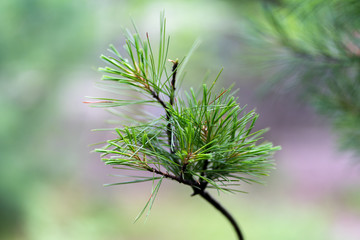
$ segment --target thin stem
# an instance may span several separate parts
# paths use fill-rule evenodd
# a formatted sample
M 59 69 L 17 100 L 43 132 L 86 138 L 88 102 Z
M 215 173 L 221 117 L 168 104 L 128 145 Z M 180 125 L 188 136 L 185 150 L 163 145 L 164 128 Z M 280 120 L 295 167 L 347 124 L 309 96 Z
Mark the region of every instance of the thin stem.
M 203 172 L 201 174 L 202 177 L 205 177 L 206 174 L 205 173 L 207 169 L 209 162 L 208 160 L 205 160 L 203 167 Z M 201 190 L 204 191 L 206 189 L 208 182 L 206 181 L 202 181 L 201 184 Z
M 172 73 L 171 88 L 170 101 L 170 105 L 173 105 L 174 103 L 175 94 L 176 86 L 176 77 L 178 64 L 178 60 L 170 60 L 173 64 L 172 71 L 173 75 Z
M 176 79 L 176 76 L 178 64 L 178 60 L 172 61 L 174 60 L 170 60 L 173 64 L 172 72 L 171 89 L 169 102 L 172 107 L 174 103 L 175 93 L 176 86 L 175 88 Z M 175 152 L 173 148 L 172 130 L 170 120 L 171 116 L 170 112 L 169 112 L 166 107 L 166 119 L 168 122 L 167 127 L 168 143 L 170 147 L 170 150 L 171 154 L 174 154 Z
M 165 103 L 164 102 L 156 92 L 150 89 L 149 90 L 153 98 L 157 100 L 157 101 L 165 110 L 166 111 L 167 111 L 167 107 Z
M 219 211 L 226 217 L 233 227 L 236 233 L 239 240 L 244 240 L 244 238 L 238 225 L 235 220 L 228 211 L 221 206 L 219 202 L 218 202 L 210 195 L 206 192 L 204 191 L 200 191 L 196 193 L 200 195 L 208 202 Z
M 219 211 L 226 217 L 233 227 L 237 235 L 238 239 L 239 240 L 244 240 L 244 238 L 240 229 L 240 228 L 233 217 L 232 216 L 223 206 L 212 197 L 209 193 L 205 192 L 200 183 L 196 183 L 195 181 L 187 180 L 181 177 L 180 177 L 166 173 L 154 168 L 149 167 L 147 170 L 163 176 L 170 179 L 174 180 L 178 182 L 192 187 L 194 191 L 193 195 L 192 196 L 196 195 L 200 195 L 215 208 Z
M 183 184 L 190 186 L 194 189 L 198 189 L 200 187 L 198 186 L 197 186 L 195 182 L 188 180 L 182 178 L 182 177 L 170 174 L 166 172 L 164 172 L 155 168 L 148 166 L 146 169 L 150 172 L 152 172 L 160 175 L 166 178 L 168 178 L 176 181 Z
M 168 108 L 165 103 L 160 97 L 159 94 L 154 91 L 150 89 L 149 90 L 153 98 L 157 100 L 158 103 L 162 106 L 166 113 L 166 119 L 168 123 L 167 125 L 167 129 L 168 143 L 170 147 L 170 150 L 171 154 L 175 153 L 172 147 L 172 134 L 170 121 L 171 115 L 169 111 L 168 112 Z
M 172 146 L 173 142 L 172 136 L 172 132 L 170 120 L 171 116 L 170 111 L 169 113 L 168 108 L 165 103 L 160 97 L 158 93 L 148 87 L 147 88 L 150 92 L 153 98 L 157 100 L 157 101 L 164 109 L 166 113 L 166 119 L 168 123 L 167 126 L 168 143 L 170 147 L 170 153 L 174 155 L 175 152 Z M 176 86 L 175 87 L 176 80 L 176 76 L 178 65 L 178 60 L 172 61 L 174 60 L 170 60 L 173 64 L 172 72 L 171 89 L 169 102 L 172 107 L 174 103 Z

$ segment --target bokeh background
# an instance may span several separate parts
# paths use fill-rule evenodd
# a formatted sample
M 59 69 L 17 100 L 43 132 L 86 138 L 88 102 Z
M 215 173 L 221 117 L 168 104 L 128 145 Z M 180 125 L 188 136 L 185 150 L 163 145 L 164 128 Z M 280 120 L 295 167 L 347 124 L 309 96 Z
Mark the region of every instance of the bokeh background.
M 185 0 L 181 1 L 101 0 L 1 0 L 0 5 L 0 240 L 55 240 L 72 239 L 81 240 L 198 239 L 235 239 L 233 231 L 224 218 L 199 198 L 190 196 L 192 190 L 172 182 L 163 183 L 149 218 L 133 224 L 135 218 L 150 196 L 151 184 L 111 187 L 103 187 L 103 184 L 119 181 L 109 173 L 122 173 L 102 164 L 98 154 L 90 152 L 94 148 L 88 145 L 107 139 L 106 132 L 91 132 L 91 129 L 111 126 L 105 121 L 115 118 L 103 109 L 91 108 L 82 102 L 87 100 L 86 96 L 105 97 L 107 93 L 94 87 L 101 77 L 96 68 L 104 65 L 99 59 L 111 42 L 119 48 L 123 43 L 122 28 L 131 28 L 131 18 L 135 20 L 141 32 L 149 32 L 156 41 L 160 11 L 165 10 L 168 24 L 168 32 L 171 36 L 170 57 L 174 59 L 184 57 L 196 40 L 202 41 L 189 62 L 183 88 L 199 84 L 207 72 L 214 78 L 220 69 L 225 68 L 219 83 L 226 87 L 233 83 L 240 88 L 239 98 L 242 105 L 247 104 L 249 110 L 255 108 L 260 115 L 258 128 L 271 127 L 266 137 L 283 148 L 276 155 L 277 168 L 264 180 L 267 184 L 240 186 L 249 194 L 225 195 L 216 196 L 237 219 L 247 239 L 252 240 L 303 240 L 360 240 L 360 158 L 350 152 L 339 151 L 336 142 L 337 137 L 332 131 L 326 118 L 318 115 L 307 103 L 296 97 L 296 92 L 274 92 L 261 97 L 256 93 L 267 79 L 260 66 L 244 67 L 247 57 L 246 45 L 243 41 L 245 20 L 259 17 L 257 1 Z

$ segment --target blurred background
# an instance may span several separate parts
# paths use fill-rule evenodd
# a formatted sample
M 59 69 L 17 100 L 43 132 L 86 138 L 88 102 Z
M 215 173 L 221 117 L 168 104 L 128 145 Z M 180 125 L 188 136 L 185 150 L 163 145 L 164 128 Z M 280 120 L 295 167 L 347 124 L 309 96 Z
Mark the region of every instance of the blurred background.
M 121 0 L 77 0 L 1 0 L 0 5 L 0 240 L 52 240 L 73 239 L 80 240 L 199 239 L 234 239 L 235 235 L 226 220 L 202 199 L 190 196 L 192 192 L 184 186 L 168 181 L 162 185 L 151 214 L 145 225 L 143 220 L 133 224 L 135 218 L 150 196 L 151 184 L 111 187 L 103 187 L 103 184 L 120 181 L 109 173 L 122 173 L 103 165 L 98 154 L 92 152 L 92 144 L 106 139 L 106 133 L 90 130 L 110 126 L 105 120 L 116 119 L 103 109 L 91 108 L 82 102 L 87 100 L 86 96 L 105 97 L 107 93 L 95 87 L 101 76 L 96 69 L 104 65 L 99 58 L 111 43 L 120 48 L 124 43 L 123 28 L 131 28 L 131 18 L 135 21 L 141 33 L 148 32 L 156 44 L 160 12 L 166 10 L 168 32 L 171 36 L 170 59 L 181 58 L 187 54 L 194 42 L 200 39 L 201 43 L 189 62 L 183 88 L 197 85 L 208 72 L 211 80 L 224 67 L 219 83 L 228 86 L 234 83 L 239 89 L 240 105 L 247 105 L 248 110 L 255 108 L 260 115 L 258 128 L 271 127 L 266 139 L 283 148 L 275 155 L 277 166 L 270 176 L 263 179 L 266 185 L 241 185 L 246 194 L 216 196 L 238 221 L 247 239 L 252 240 L 274 239 L 297 240 L 356 240 L 360 239 L 360 155 L 355 152 L 358 145 L 345 151 L 339 151 L 339 136 L 328 114 L 321 114 L 308 100 L 300 81 L 297 85 L 269 80 L 277 66 L 270 59 L 279 59 L 282 47 L 272 41 L 267 45 L 260 39 L 269 28 L 269 18 L 264 17 L 263 7 L 264 1 L 200 0 L 167 1 Z M 278 9 L 271 14 L 282 16 L 287 3 L 301 2 L 300 1 L 268 1 L 271 8 Z M 357 56 L 356 41 L 348 45 L 353 56 Z M 293 19 L 289 31 L 298 32 Z M 306 9 L 310 15 L 315 6 L 308 5 Z M 359 133 L 359 127 L 350 131 Z M 354 118 L 353 125 L 360 123 Z

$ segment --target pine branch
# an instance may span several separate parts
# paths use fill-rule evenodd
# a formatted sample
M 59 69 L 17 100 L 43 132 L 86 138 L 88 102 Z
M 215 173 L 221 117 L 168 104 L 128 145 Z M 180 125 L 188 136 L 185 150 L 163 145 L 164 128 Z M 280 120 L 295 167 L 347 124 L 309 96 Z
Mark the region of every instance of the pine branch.
M 360 108 L 359 101 L 360 91 L 359 87 L 360 65 L 360 36 L 359 32 L 360 24 L 358 13 L 360 9 L 360 2 L 336 0 L 330 1 L 322 0 L 318 1 L 307 0 L 299 2 L 295 1 L 285 2 L 280 6 L 265 5 L 264 12 L 265 21 L 256 26 L 250 24 L 252 29 L 256 28 L 263 34 L 259 35 L 251 34 L 251 45 L 257 42 L 262 45 L 255 48 L 256 50 L 247 55 L 258 55 L 261 49 L 266 49 L 267 53 L 261 53 L 262 56 L 266 54 L 271 58 L 259 58 L 255 64 L 264 63 L 272 65 L 269 73 L 264 75 L 272 75 L 263 89 L 273 89 L 277 91 L 284 85 L 286 91 L 294 91 L 301 95 L 301 99 L 307 99 L 309 103 L 313 105 L 318 112 L 326 117 L 333 125 L 333 129 L 339 136 L 341 148 L 359 153 L 360 136 L 359 132 L 360 126 Z M 254 36 L 258 40 L 254 42 Z
M 162 15 L 161 21 L 158 57 L 153 54 L 148 33 L 144 41 L 137 31 L 135 35 L 128 34 L 125 48 L 130 59 L 123 58 L 114 47 L 110 47 L 112 53 L 115 57 L 101 56 L 111 66 L 99 69 L 107 74 L 102 79 L 106 81 L 112 81 L 116 84 L 127 87 L 127 90 L 142 93 L 148 100 L 130 100 L 101 98 L 95 104 L 106 107 L 124 106 L 132 104 L 155 103 L 164 109 L 165 114 L 152 121 L 141 123 L 133 123 L 129 126 L 123 123 L 123 127 L 114 129 L 116 138 L 107 141 L 105 147 L 95 150 L 101 153 L 102 160 L 107 164 L 119 169 L 151 172 L 153 176 L 115 184 L 116 185 L 153 181 L 153 189 L 145 206 L 136 219 L 144 213 L 146 208 L 151 209 L 163 179 L 169 179 L 193 188 L 194 195 L 199 194 L 217 209 L 230 221 L 240 239 L 243 239 L 239 228 L 230 214 L 204 190 L 212 188 L 225 192 L 236 192 L 232 189 L 234 181 L 257 182 L 254 178 L 266 176 L 273 165 L 272 154 L 281 147 L 273 147 L 271 143 L 260 142 L 261 136 L 266 130 L 260 130 L 254 133 L 250 133 L 258 116 L 252 111 L 245 113 L 244 107 L 240 107 L 231 89 L 224 89 L 215 95 L 213 88 L 219 76 L 215 79 L 210 88 L 204 83 L 202 93 L 198 95 L 192 89 L 184 94 L 186 98 L 176 97 L 177 72 L 180 64 L 178 60 L 172 61 L 171 73 L 169 77 L 166 70 L 168 48 L 169 44 L 165 35 L 165 20 Z

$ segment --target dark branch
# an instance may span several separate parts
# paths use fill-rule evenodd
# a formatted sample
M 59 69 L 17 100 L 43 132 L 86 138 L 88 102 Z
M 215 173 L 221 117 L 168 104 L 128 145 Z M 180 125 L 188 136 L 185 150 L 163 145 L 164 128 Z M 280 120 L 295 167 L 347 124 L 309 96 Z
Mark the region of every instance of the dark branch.
M 176 181 L 183 184 L 190 186 L 194 189 L 200 189 L 200 184 L 198 182 L 185 179 L 179 176 L 172 175 L 168 173 L 160 171 L 160 170 L 150 167 L 148 167 L 147 170 L 154 173 L 158 174 L 166 178 L 168 178 Z
M 167 111 L 167 107 L 165 103 L 164 102 L 156 92 L 150 89 L 150 92 L 152 96 L 156 101 L 157 99 L 157 101 L 165 110 L 166 111 Z
M 171 106 L 173 106 L 175 97 L 175 93 L 176 85 L 175 87 L 176 81 L 176 76 L 178 64 L 178 60 L 172 61 L 174 60 L 170 60 L 173 64 L 172 72 L 171 89 L 169 102 Z M 168 122 L 167 127 L 168 143 L 170 147 L 170 153 L 172 154 L 176 153 L 175 152 L 173 148 L 173 144 L 172 133 L 171 125 L 170 121 L 171 115 L 167 109 L 165 109 L 166 111 L 166 119 Z
M 172 72 L 173 74 L 172 73 L 171 89 L 170 100 L 170 104 L 172 105 L 174 104 L 174 100 L 176 87 L 176 77 L 178 64 L 178 60 L 172 61 L 174 60 L 170 60 L 173 64 Z
M 170 121 L 171 115 L 169 111 L 168 110 L 168 106 L 166 106 L 165 102 L 160 98 L 159 94 L 154 91 L 150 89 L 149 90 L 152 96 L 164 109 L 166 113 L 166 119 L 168 123 L 167 125 L 167 129 L 168 143 L 170 147 L 170 150 L 173 155 L 174 151 L 172 147 L 172 134 Z
M 205 173 L 207 169 L 209 162 L 208 160 L 205 160 L 203 167 L 203 170 L 201 174 L 202 177 L 205 177 Z M 203 181 L 202 180 L 201 185 L 200 187 L 203 192 L 206 188 L 208 183 L 207 181 Z
M 200 183 L 193 180 L 187 180 L 180 176 L 171 175 L 171 174 L 164 172 L 161 171 L 155 168 L 148 166 L 147 170 L 154 173 L 158 174 L 166 178 L 168 178 L 189 186 L 194 190 L 194 194 L 191 196 L 197 195 L 197 194 L 201 196 L 215 208 L 222 213 L 224 217 L 226 217 L 233 227 L 237 235 L 239 240 L 244 240 L 244 238 L 238 225 L 235 220 L 229 212 L 218 202 L 213 198 L 208 193 L 204 191 L 203 184 Z
M 175 152 L 172 145 L 173 145 L 172 135 L 171 122 L 170 124 L 171 115 L 169 111 L 168 110 L 168 106 L 166 106 L 165 102 L 161 99 L 158 93 L 153 90 L 149 88 L 148 88 L 153 98 L 157 100 L 157 101 L 164 109 L 166 113 L 166 119 L 168 123 L 167 125 L 167 129 L 168 143 L 170 147 L 170 150 L 171 154 L 175 153 Z M 171 85 L 171 89 L 169 102 L 171 106 L 174 104 L 176 85 L 175 87 L 176 80 L 176 76 L 178 64 L 178 60 L 172 61 L 174 60 L 169 60 L 174 63 L 173 64 L 172 72 L 173 72 L 172 76 Z
M 184 177 L 187 166 L 188 163 L 186 162 L 184 163 L 183 164 L 181 170 L 180 176 L 183 180 L 185 177 L 185 175 Z
M 200 191 L 199 194 L 201 196 L 214 207 L 219 211 L 226 217 L 233 227 L 236 233 L 239 240 L 244 240 L 244 238 L 242 234 L 240 229 L 235 220 L 229 212 L 224 208 L 213 198 L 208 193 L 204 191 Z

